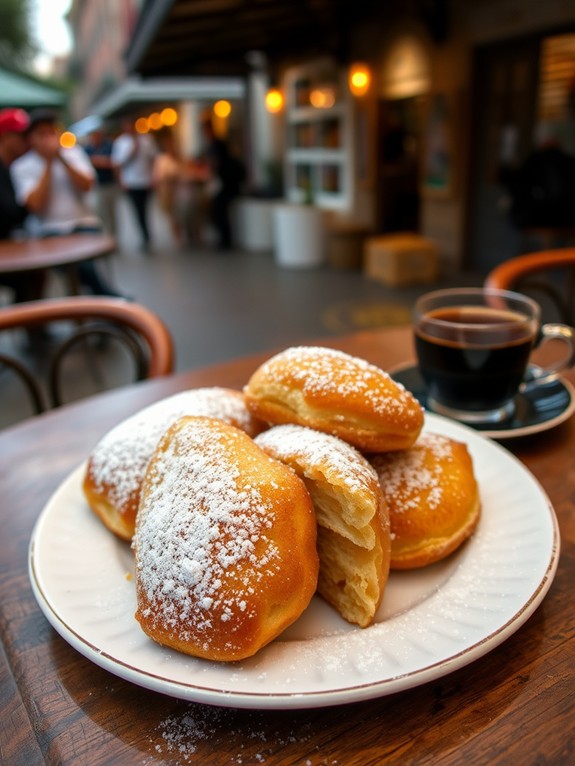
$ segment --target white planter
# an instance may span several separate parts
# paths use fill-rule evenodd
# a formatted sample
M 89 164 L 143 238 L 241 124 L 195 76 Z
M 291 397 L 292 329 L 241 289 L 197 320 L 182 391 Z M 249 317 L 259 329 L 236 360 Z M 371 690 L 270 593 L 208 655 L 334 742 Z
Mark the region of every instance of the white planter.
M 240 248 L 249 252 L 254 252 L 272 250 L 274 245 L 273 232 L 273 211 L 276 201 L 256 198 L 239 198 L 235 205 L 236 231 L 236 238 L 237 244 Z
M 319 265 L 325 261 L 325 223 L 324 214 L 322 210 L 311 205 L 281 203 L 274 206 L 274 226 L 275 256 L 279 265 L 289 268 L 309 268 Z

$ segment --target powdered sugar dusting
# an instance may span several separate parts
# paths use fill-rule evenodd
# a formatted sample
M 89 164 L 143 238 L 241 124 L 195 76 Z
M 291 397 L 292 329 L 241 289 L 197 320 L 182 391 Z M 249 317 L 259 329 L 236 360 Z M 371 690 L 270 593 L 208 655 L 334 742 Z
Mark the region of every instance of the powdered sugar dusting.
M 319 744 L 312 745 L 318 734 L 308 719 L 294 720 L 290 726 L 274 726 L 271 716 L 261 713 L 194 705 L 189 705 L 162 720 L 156 729 L 157 738 L 150 739 L 150 743 L 156 742 L 154 749 L 158 755 L 177 757 L 177 763 L 198 763 L 199 753 L 203 763 L 209 761 L 208 753 L 201 754 L 206 742 L 212 747 L 229 754 L 229 764 L 243 766 L 265 763 L 272 758 L 274 763 L 280 755 L 284 758 L 292 757 L 291 748 L 295 747 L 299 759 L 302 745 L 306 745 L 308 755 L 301 762 L 307 766 L 340 766 L 341 760 L 327 756 Z M 144 759 L 143 766 L 149 762 Z
M 148 464 L 155 448 L 164 432 L 183 415 L 216 417 L 248 431 L 251 417 L 244 404 L 241 396 L 225 388 L 213 387 L 183 391 L 153 404 L 120 423 L 101 439 L 91 454 L 91 469 L 97 491 L 102 492 L 104 484 L 109 487 L 109 499 L 120 511 L 129 500 L 131 494 L 139 490 Z
M 152 606 L 142 613 L 158 624 L 177 631 L 182 640 L 190 640 L 192 635 L 184 625 L 192 625 L 195 636 L 205 634 L 206 645 L 210 643 L 214 619 L 229 622 L 230 646 L 236 619 L 248 615 L 250 599 L 264 571 L 279 557 L 276 545 L 265 536 L 274 521 L 274 511 L 269 501 L 264 499 L 257 487 L 238 481 L 241 472 L 230 457 L 233 450 L 242 451 L 242 445 L 236 441 L 246 436 L 235 429 L 214 429 L 212 419 L 191 418 L 184 427 L 178 429 L 164 450 L 153 459 L 145 496 L 142 500 L 134 542 L 136 553 L 136 570 L 139 586 Z
M 306 427 L 288 424 L 274 427 L 256 437 L 255 441 L 260 447 L 278 459 L 285 459 L 292 455 L 300 464 L 311 466 L 322 466 L 322 470 L 328 480 L 333 477 L 338 484 L 343 483 L 350 493 L 371 491 L 377 479 L 376 471 L 362 454 L 352 446 L 337 437 Z
M 447 437 L 438 434 L 424 433 L 410 449 L 403 452 L 373 455 L 370 459 L 375 468 L 386 497 L 391 499 L 401 497 L 401 502 L 394 505 L 394 512 L 406 511 L 420 506 L 424 494 L 426 506 L 432 509 L 439 507 L 443 500 L 443 492 L 440 479 L 445 466 L 453 461 L 452 441 Z M 431 452 L 432 466 L 429 466 L 430 460 L 425 458 Z
M 344 400 L 367 402 L 372 412 L 387 415 L 405 415 L 407 403 L 417 412 L 422 412 L 421 408 L 411 393 L 406 390 L 401 384 L 393 380 L 386 372 L 365 360 L 328 347 L 296 346 L 287 349 L 264 364 L 262 370 L 273 377 L 279 374 L 276 362 L 280 357 L 286 364 L 281 368 L 289 370 L 289 375 L 301 388 L 305 399 L 320 399 L 336 395 Z

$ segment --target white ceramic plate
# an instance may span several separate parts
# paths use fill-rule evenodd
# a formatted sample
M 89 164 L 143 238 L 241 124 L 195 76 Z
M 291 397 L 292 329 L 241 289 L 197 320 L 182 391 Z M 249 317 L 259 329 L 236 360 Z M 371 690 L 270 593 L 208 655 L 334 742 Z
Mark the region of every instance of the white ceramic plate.
M 478 530 L 465 546 L 447 560 L 418 571 L 392 573 L 376 623 L 365 630 L 346 624 L 319 596 L 289 630 L 250 660 L 234 663 L 215 663 L 193 658 L 159 646 L 146 637 L 134 619 L 135 597 L 131 549 L 108 532 L 86 505 L 81 490 L 82 466 L 72 473 L 52 497 L 39 518 L 30 543 L 29 568 L 33 591 L 46 617 L 62 637 L 94 663 L 131 682 L 182 699 L 224 706 L 250 708 L 308 708 L 347 703 L 395 693 L 441 677 L 483 656 L 515 632 L 537 608 L 549 588 L 558 565 L 559 533 L 553 509 L 537 481 L 509 452 L 469 428 L 428 413 L 425 428 L 466 442 L 473 457 L 484 509 Z

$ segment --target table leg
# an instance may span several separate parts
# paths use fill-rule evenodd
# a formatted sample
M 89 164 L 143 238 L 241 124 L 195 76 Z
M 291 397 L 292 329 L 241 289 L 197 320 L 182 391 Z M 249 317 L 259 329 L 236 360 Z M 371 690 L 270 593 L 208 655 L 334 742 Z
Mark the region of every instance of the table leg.
M 75 264 L 69 264 L 66 268 L 70 295 L 76 296 L 81 294 L 79 277 L 77 267 Z

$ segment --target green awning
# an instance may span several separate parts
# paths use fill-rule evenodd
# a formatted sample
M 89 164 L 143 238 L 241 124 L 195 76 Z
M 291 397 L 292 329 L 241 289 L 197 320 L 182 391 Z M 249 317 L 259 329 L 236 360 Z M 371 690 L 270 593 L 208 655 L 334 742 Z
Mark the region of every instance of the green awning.
M 0 67 L 0 108 L 9 107 L 18 107 L 26 109 L 41 107 L 61 107 L 67 102 L 67 95 L 61 91 L 40 83 L 33 79 L 10 72 Z

